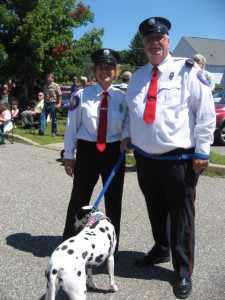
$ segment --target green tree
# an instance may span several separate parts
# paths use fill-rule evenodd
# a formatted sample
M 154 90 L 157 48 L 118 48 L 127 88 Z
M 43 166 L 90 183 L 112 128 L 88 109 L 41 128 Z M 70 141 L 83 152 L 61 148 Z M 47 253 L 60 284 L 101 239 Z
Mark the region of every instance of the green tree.
M 128 52 L 127 56 L 127 60 L 131 65 L 136 67 L 137 68 L 138 68 L 144 65 L 148 62 L 148 59 L 144 51 L 143 44 L 143 39 L 142 35 L 138 32 L 137 32 L 134 37 L 131 41 Z
M 1 20 L 0 27 L 0 65 L 2 70 L 1 74 L 23 79 L 27 84 L 35 78 L 42 78 L 50 71 L 54 71 L 56 80 L 61 80 L 64 76 L 68 77 L 66 70 L 77 64 L 81 64 L 81 57 L 101 46 L 101 37 L 104 33 L 103 29 L 99 30 L 95 29 L 90 32 L 79 41 L 73 41 L 73 29 L 86 25 L 94 20 L 94 15 L 91 11 L 89 6 L 85 7 L 80 1 L 77 5 L 75 0 L 0 0 L 0 16 Z

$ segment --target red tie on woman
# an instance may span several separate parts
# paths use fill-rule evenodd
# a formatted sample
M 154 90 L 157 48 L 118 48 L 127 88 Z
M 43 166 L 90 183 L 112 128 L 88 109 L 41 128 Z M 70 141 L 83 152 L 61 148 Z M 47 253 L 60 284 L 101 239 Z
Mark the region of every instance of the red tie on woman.
M 154 73 L 153 73 L 150 85 L 147 96 L 146 108 L 145 109 L 144 115 L 144 119 L 147 124 L 153 123 L 155 119 L 156 109 L 157 92 L 158 80 L 158 71 L 157 67 L 154 67 L 153 70 Z
M 101 103 L 99 121 L 98 131 L 97 140 L 97 147 L 100 152 L 102 152 L 106 147 L 106 142 L 107 124 L 107 119 L 108 103 L 107 98 L 108 92 L 103 92 L 103 98 Z

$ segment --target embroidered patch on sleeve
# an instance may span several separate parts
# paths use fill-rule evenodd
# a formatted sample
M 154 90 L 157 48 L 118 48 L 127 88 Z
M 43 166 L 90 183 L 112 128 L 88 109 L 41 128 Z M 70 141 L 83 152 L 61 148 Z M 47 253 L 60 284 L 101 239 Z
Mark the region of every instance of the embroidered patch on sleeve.
M 209 84 L 206 77 L 203 73 L 204 72 L 200 70 L 199 72 L 198 70 L 197 77 L 201 83 L 202 83 L 207 86 L 209 86 Z
M 78 95 L 74 95 L 74 96 L 71 102 L 70 103 L 69 111 L 72 111 L 76 109 L 79 105 L 80 100 Z

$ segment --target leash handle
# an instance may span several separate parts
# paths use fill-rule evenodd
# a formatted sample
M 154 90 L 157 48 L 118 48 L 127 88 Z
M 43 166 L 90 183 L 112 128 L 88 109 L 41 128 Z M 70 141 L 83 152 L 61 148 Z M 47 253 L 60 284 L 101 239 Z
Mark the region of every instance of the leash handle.
M 124 158 L 126 154 L 126 153 L 127 152 L 123 151 L 120 156 L 110 175 L 105 184 L 98 198 L 92 208 L 94 210 L 96 210 L 101 200 L 101 199 L 105 193 L 108 187 L 112 180 L 115 175 L 116 172 Z

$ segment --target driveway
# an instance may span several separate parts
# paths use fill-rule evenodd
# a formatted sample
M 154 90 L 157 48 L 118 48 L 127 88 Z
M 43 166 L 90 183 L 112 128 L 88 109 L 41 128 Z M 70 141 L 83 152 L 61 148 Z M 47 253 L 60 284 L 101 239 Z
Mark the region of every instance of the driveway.
M 8 143 L 0 148 L 0 171 L 1 188 L 0 211 L 1 215 L 0 230 L 0 300 L 44 300 L 46 282 L 44 275 L 51 253 L 60 242 L 66 216 L 67 207 L 72 187 L 72 179 L 65 174 L 63 165 L 60 160 L 60 151 L 16 143 L 12 145 Z M 143 197 L 138 186 L 135 167 L 127 167 L 125 179 L 120 244 L 120 257 L 115 266 L 116 283 L 119 289 L 117 293 L 108 292 L 108 277 L 105 265 L 94 271 L 94 280 L 99 289 L 88 293 L 88 299 L 117 299 L 121 300 L 154 299 L 176 299 L 173 293 L 174 272 L 171 263 L 162 264 L 151 268 L 139 269 L 134 266 L 134 259 L 149 250 L 153 244 L 149 222 Z M 224 193 L 225 179 L 201 176 L 197 187 L 196 210 L 196 240 L 195 267 L 193 277 L 193 290 L 189 300 L 214 300 L 225 299 L 225 208 Z M 93 193 L 92 204 L 96 201 L 102 187 L 99 181 Z M 60 291 L 55 299 L 69 300 L 66 294 Z M 102 201 L 99 207 L 104 210 Z

